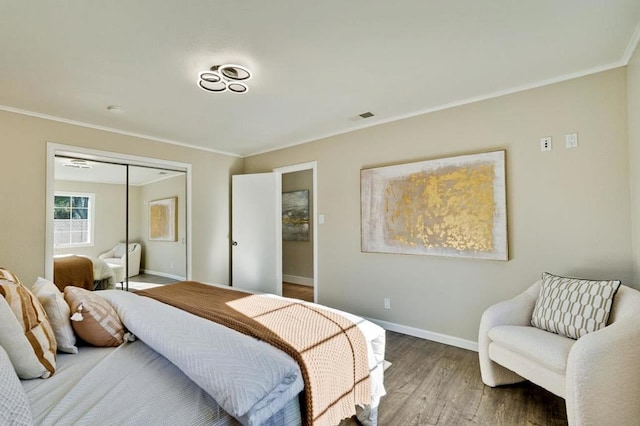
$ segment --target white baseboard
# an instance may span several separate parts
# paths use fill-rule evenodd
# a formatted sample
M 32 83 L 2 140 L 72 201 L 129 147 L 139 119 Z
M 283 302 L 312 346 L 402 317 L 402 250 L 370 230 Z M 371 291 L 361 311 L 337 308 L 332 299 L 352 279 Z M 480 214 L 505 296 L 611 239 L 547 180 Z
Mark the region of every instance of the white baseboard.
M 314 286 L 314 282 L 313 278 L 303 277 L 291 275 L 283 274 L 282 277 L 284 282 L 308 286 Z
M 186 277 L 171 274 L 162 272 L 145 269 L 141 269 L 140 271 L 141 273 L 155 275 L 163 277 L 170 278 L 178 280 L 186 280 Z
M 451 336 L 412 327 L 371 318 L 365 318 L 387 330 L 404 334 L 429 340 L 473 351 L 478 352 L 478 343 L 476 342 Z

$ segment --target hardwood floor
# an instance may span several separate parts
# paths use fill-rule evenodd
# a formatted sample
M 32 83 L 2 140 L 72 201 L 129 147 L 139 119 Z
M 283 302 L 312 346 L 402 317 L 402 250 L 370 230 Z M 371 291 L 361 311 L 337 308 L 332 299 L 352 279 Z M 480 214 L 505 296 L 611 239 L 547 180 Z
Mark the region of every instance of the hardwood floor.
M 486 387 L 481 381 L 477 352 L 470 351 L 401 334 L 387 331 L 386 359 L 394 364 L 385 373 L 386 396 L 382 398 L 378 417 L 380 426 L 393 425 L 493 425 L 538 425 L 542 426 L 567 425 L 565 404 L 564 400 L 528 382 L 495 388 Z M 342 421 L 341 426 L 359 425 L 356 419 Z
M 283 282 L 283 296 L 293 298 L 299 299 L 311 302 L 315 301 L 314 300 L 314 289 L 312 286 L 308 286 L 296 284 L 291 283 Z
M 129 290 L 140 290 L 173 283 L 178 282 L 178 280 L 171 278 L 148 274 L 140 274 L 129 278 Z

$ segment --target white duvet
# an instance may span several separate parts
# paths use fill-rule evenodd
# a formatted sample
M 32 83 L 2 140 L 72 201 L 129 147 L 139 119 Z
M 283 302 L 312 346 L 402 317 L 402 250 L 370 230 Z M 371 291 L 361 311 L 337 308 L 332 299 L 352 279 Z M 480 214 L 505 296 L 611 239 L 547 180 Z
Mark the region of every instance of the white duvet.
M 298 364 L 287 355 L 265 343 L 217 324 L 148 298 L 117 290 L 99 292 L 115 306 L 126 327 L 139 337 L 139 341 L 116 348 L 100 348 L 82 347 L 78 355 L 60 354 L 58 370 L 51 379 L 21 381 L 28 396 L 36 423 L 46 425 L 86 424 L 125 425 L 158 424 L 228 425 L 235 424 L 274 426 L 293 426 L 301 423 L 298 397 L 304 386 Z M 341 313 L 358 325 L 367 340 L 372 387 L 371 412 L 361 411 L 358 418 L 365 424 L 375 424 L 378 401 L 384 393 L 382 378 L 385 338 L 384 329 L 352 314 Z
M 245 425 L 258 425 L 263 423 L 282 408 L 302 391 L 304 385 L 300 370 L 296 362 L 283 352 L 261 341 L 241 334 L 218 324 L 148 298 L 121 291 L 113 290 L 99 293 L 111 302 L 126 327 L 148 346 L 166 358 L 216 400 L 223 409 Z

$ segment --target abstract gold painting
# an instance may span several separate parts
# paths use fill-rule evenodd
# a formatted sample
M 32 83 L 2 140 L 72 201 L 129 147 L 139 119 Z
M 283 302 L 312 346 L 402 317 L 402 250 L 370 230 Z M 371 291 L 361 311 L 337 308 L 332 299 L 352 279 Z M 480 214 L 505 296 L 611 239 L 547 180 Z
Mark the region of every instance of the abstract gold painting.
M 149 241 L 177 241 L 177 196 L 163 199 L 151 201 L 149 203 Z
M 434 255 L 500 260 L 508 260 L 505 176 L 505 151 L 468 155 L 361 170 L 361 203 L 362 251 L 367 252 Z

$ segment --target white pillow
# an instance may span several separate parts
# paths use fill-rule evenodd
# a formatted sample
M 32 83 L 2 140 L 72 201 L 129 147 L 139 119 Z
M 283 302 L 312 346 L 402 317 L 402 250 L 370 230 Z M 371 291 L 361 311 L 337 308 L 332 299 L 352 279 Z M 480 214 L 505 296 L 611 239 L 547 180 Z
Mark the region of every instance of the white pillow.
M 58 287 L 52 282 L 43 278 L 39 277 L 31 289 L 42 305 L 48 317 L 56 339 L 58 351 L 74 354 L 78 354 L 78 349 L 75 345 L 76 339 L 70 320 L 70 309 Z
M 10 360 L 5 350 L 0 345 L 0 424 L 5 425 L 33 425 L 33 420 L 32 415 L 27 397 Z
M 125 248 L 125 244 L 123 243 L 118 243 L 114 249 L 113 253 L 113 257 L 116 258 L 120 258 L 124 256 Z

